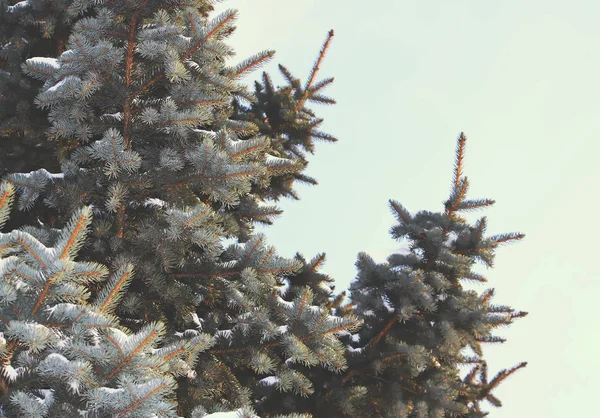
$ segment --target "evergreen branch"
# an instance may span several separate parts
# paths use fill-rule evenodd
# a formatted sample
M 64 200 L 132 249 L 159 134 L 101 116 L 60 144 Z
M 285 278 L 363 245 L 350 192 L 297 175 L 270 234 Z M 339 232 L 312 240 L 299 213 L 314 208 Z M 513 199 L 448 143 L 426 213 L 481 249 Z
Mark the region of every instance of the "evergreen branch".
M 297 84 L 299 80 L 292 76 L 290 71 L 285 67 L 283 65 L 279 64 L 278 66 L 281 73 L 288 82 L 290 85 L 294 86 Z
M 188 13 L 189 20 L 191 28 L 194 34 L 196 41 L 192 47 L 183 55 L 182 60 L 185 61 L 187 60 L 196 52 L 203 42 L 210 39 L 213 36 L 229 22 L 236 17 L 237 12 L 233 10 L 229 10 L 220 15 L 215 18 L 217 24 L 209 33 L 204 36 L 201 35 L 196 24 L 196 22 L 191 13 Z M 228 15 L 224 17 L 224 15 Z
M 481 208 L 486 207 L 492 206 L 495 202 L 495 200 L 491 199 L 480 199 L 476 200 L 463 201 L 458 205 L 456 206 L 458 210 L 476 210 Z
M 197 28 L 195 20 L 190 12 L 188 15 L 191 30 L 193 31 L 196 42 L 194 46 L 185 54 L 184 53 L 183 59 L 184 61 L 188 59 L 197 49 L 200 45 L 200 41 L 201 37 L 198 28 Z
M 172 278 L 192 278 L 199 277 L 206 278 L 229 277 L 241 274 L 241 271 L 230 271 L 228 272 L 220 272 L 208 274 L 199 272 L 189 273 L 171 273 L 166 276 Z
M 390 199 L 389 203 L 391 207 L 401 220 L 407 225 L 411 222 L 410 221 L 407 211 L 398 203 Z
M 142 404 L 148 399 L 169 386 L 167 383 L 162 383 L 154 389 L 144 396 L 142 398 L 138 399 L 132 404 L 120 412 L 118 413 L 117 417 L 124 416 L 128 416 L 129 412 L 133 411 Z
M 262 269 L 256 268 L 257 272 L 264 273 L 270 273 L 289 272 L 293 272 L 297 270 L 297 267 L 292 265 L 292 266 L 287 267 L 283 267 L 266 269 Z
M 528 312 L 522 311 L 516 311 L 512 313 L 510 313 L 510 319 L 515 319 L 524 317 L 528 315 Z
M 186 351 L 185 347 L 180 347 L 179 349 L 175 350 L 172 352 L 163 357 L 163 361 L 168 361 L 174 357 L 178 355 L 186 352 Z
M 500 383 L 513 374 L 518 370 L 527 366 L 528 362 L 522 362 L 508 370 L 504 369 L 497 373 L 497 375 L 491 380 L 487 386 L 488 392 L 492 390 L 500 384 Z
M 237 173 L 231 173 L 218 176 L 212 176 L 201 174 L 191 176 L 184 180 L 176 183 L 169 183 L 163 184 L 160 188 L 162 189 L 175 187 L 179 187 L 187 185 L 192 182 L 197 181 L 217 179 L 223 179 L 234 178 L 244 176 L 249 176 L 256 175 L 260 174 L 260 170 L 256 169 L 257 170 L 250 170 Z M 206 186 L 210 187 L 209 185 Z
M 192 217 L 183 224 L 185 228 L 190 229 L 194 223 L 202 218 L 204 218 L 207 213 L 211 210 L 207 207 L 205 211 L 200 211 L 197 215 Z
M 489 302 L 489 300 L 493 297 L 494 293 L 494 289 L 492 288 L 491 288 L 487 290 L 481 295 L 481 304 L 484 305 Z
M 51 277 L 47 279 L 45 285 L 32 310 L 31 315 L 35 315 L 37 311 L 45 299 L 48 294 L 49 290 L 52 285 L 57 280 L 65 273 L 64 268 Z
M 14 191 L 14 187 L 10 183 L 4 182 L 0 185 L 0 230 L 8 218 L 11 208 L 13 201 Z
M 43 269 L 47 269 L 48 267 L 42 260 L 40 256 L 24 241 L 22 237 L 20 237 L 15 240 L 36 260 L 41 267 Z
M 449 205 L 447 212 L 449 217 L 457 208 L 457 207 L 461 202 L 465 196 L 468 188 L 468 182 L 465 176 L 455 190 L 455 193 L 452 201 L 448 201 Z
M 384 327 L 367 345 L 373 348 L 377 345 L 380 341 L 389 331 L 392 327 L 398 320 L 398 317 L 399 316 L 395 315 L 389 319 L 387 323 Z
M 127 46 L 125 60 L 125 84 L 128 88 L 131 84 L 131 77 L 133 69 L 134 56 L 135 46 L 135 39 L 137 24 L 137 20 L 138 16 L 136 12 L 132 17 L 129 23 L 129 30 L 127 42 Z
M 326 335 L 343 331 L 350 329 L 354 329 L 363 322 L 360 321 L 357 321 L 338 326 L 325 331 L 319 335 Z M 377 344 L 376 342 L 375 345 Z
M 230 156 L 231 160 L 232 159 L 238 158 L 244 155 L 264 148 L 264 144 L 260 143 L 260 144 L 242 150 L 238 152 L 231 155 Z
M 501 234 L 490 237 L 489 236 L 489 240 L 493 241 L 496 245 L 502 244 L 523 239 L 525 236 L 525 234 L 519 233 L 508 233 L 504 234 Z
M 261 262 L 257 267 L 257 268 L 255 269 L 260 270 L 263 265 L 272 257 L 275 251 L 274 247 L 273 249 L 272 247 L 265 256 Z
M 249 259 L 259 246 L 260 245 L 261 245 L 263 241 L 263 237 L 260 237 L 256 242 L 249 253 L 248 254 L 245 258 Z
M 335 104 L 337 103 L 335 99 L 326 96 L 320 95 L 311 95 L 308 99 L 309 101 L 324 104 Z
M 461 132 L 458 138 L 456 148 L 456 154 L 454 172 L 453 186 L 455 190 L 459 187 L 459 183 L 462 176 L 462 172 L 464 153 L 466 141 L 467 139 L 463 132 Z
M 141 342 L 138 345 L 128 356 L 109 373 L 106 377 L 108 380 L 112 377 L 118 372 L 138 354 L 147 344 L 149 344 L 152 339 L 157 336 L 161 332 L 158 330 L 154 330 Z
M 334 78 L 330 77 L 314 84 L 309 90 L 310 90 L 311 95 L 313 95 L 319 91 L 323 89 L 334 82 Z
M 476 341 L 484 343 L 503 343 L 507 340 L 505 339 L 500 337 L 492 336 L 488 336 L 486 337 L 482 337 L 476 338 Z
M 117 214 L 117 222 L 118 228 L 117 237 L 119 238 L 123 238 L 124 234 L 125 222 L 125 205 L 121 204 L 118 209 Z
M 274 171 L 282 171 L 297 170 L 298 168 L 299 167 L 295 164 L 291 164 L 289 165 L 273 166 L 269 166 L 268 165 L 267 170 L 271 172 Z
M 307 300 L 309 296 L 309 289 L 305 288 L 298 311 L 295 321 L 296 325 L 300 320 L 301 316 L 307 302 Z
M 303 95 L 294 108 L 294 111 L 298 111 L 308 97 L 309 93 L 310 93 L 308 89 L 311 87 L 314 80 L 322 62 L 322 61 L 334 35 L 334 31 L 331 29 L 320 51 L 317 59 L 311 70 L 310 74 L 304 89 Z
M 326 140 L 332 142 L 336 142 L 339 140 L 338 139 L 331 135 L 323 132 L 317 131 L 312 131 L 310 134 L 311 137 L 318 139 Z
M 270 50 L 271 51 L 266 51 L 249 58 L 238 66 L 235 71 L 235 75 L 238 77 L 248 71 L 253 70 L 262 65 L 270 61 L 274 55 L 276 51 Z
M 502 405 L 501 401 L 493 395 L 492 394 L 488 394 L 486 397 L 486 400 L 496 407 L 501 407 Z
M 81 212 L 76 223 L 62 252 L 59 259 L 63 260 L 67 257 L 71 257 L 73 252 L 76 250 L 75 246 L 83 239 L 86 232 L 86 228 L 90 221 L 90 213 L 89 209 L 81 211 Z
M 270 101 L 272 99 L 274 92 L 275 89 L 272 83 L 270 76 L 265 72 L 263 72 L 263 81 L 265 88 L 265 93 L 266 91 L 267 99 Z
M 463 380 L 465 383 L 473 383 L 479 371 L 481 366 L 478 364 L 473 367 L 473 368 L 465 377 Z
M 117 350 L 121 359 L 121 361 L 125 360 L 126 357 L 121 348 L 119 344 L 108 334 L 107 333 L 106 337 L 110 342 Z
M 345 368 L 346 364 L 334 360 L 324 354 L 321 353 L 317 351 L 313 351 L 314 356 L 315 355 L 323 360 L 322 362 L 326 364 L 330 363 L 334 365 L 338 370 L 342 370 Z
M 388 362 L 399 357 L 404 357 L 407 355 L 404 353 L 394 353 L 394 354 L 387 356 L 381 359 L 382 362 Z
M 483 218 L 479 219 L 476 225 L 476 232 L 474 238 L 475 244 L 479 243 L 485 230 L 487 225 L 487 221 L 486 217 L 481 217 Z
M 309 268 L 311 272 L 315 272 L 324 262 L 326 257 L 325 253 L 322 253 L 318 255 L 312 260 L 311 259 L 310 267 L 311 268 Z
M 311 334 L 314 334 L 318 332 L 320 327 L 323 323 L 326 318 L 327 318 L 328 314 L 327 312 L 323 312 L 313 330 L 312 332 L 311 330 Z
M 231 10 L 224 13 L 228 15 L 220 22 L 205 36 L 205 40 L 209 39 L 214 35 L 221 29 L 230 21 L 236 17 L 237 12 L 235 10 Z M 215 19 L 215 20 L 219 20 L 220 16 Z
M 104 313 L 111 305 L 115 303 L 114 299 L 116 295 L 123 291 L 123 288 L 128 282 L 131 278 L 133 272 L 132 272 L 131 268 L 127 268 L 123 273 L 116 282 L 112 286 L 111 290 L 106 297 L 103 304 L 99 308 L 100 312 Z
M 261 212 L 255 212 L 245 213 L 244 216 L 254 219 L 263 218 L 268 218 L 268 217 L 281 215 L 282 211 L 283 210 L 273 210 L 275 211 Z
M 221 99 L 200 99 L 202 100 L 198 100 L 191 103 L 192 105 L 196 105 L 215 104 L 225 104 L 226 102 L 225 100 Z
M 154 84 L 158 81 L 164 78 L 165 78 L 165 73 L 160 73 L 147 82 L 135 91 L 133 92 L 132 97 L 135 98 L 140 94 L 145 91 Z

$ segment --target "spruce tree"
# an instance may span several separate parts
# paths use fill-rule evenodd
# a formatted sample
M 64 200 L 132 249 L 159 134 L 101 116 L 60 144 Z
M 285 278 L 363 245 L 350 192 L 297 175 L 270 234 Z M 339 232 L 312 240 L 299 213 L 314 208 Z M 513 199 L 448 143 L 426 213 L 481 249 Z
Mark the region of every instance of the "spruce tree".
M 481 401 L 487 400 L 496 407 L 502 403 L 491 393 L 500 383 L 526 363 L 501 371 L 491 379 L 487 379 L 487 365 L 483 356 L 482 344 L 500 343 L 505 340 L 492 334 L 496 328 L 509 325 L 516 319 L 527 315 L 508 306 L 492 304 L 493 288 L 480 292 L 464 288 L 464 282 L 486 283 L 486 278 L 472 269 L 478 263 L 492 268 L 497 247 L 523 238 L 523 234 L 513 233 L 485 236 L 487 221 L 485 216 L 470 224 L 461 214 L 490 206 L 495 202 L 490 199 L 467 200 L 469 181 L 463 174 L 463 162 L 466 138 L 462 133 L 457 142 L 455 165 L 450 194 L 441 212 L 422 211 L 412 214 L 398 202 L 391 200 L 390 207 L 398 222 L 390 231 L 394 239 L 407 241 L 410 251 L 406 254 L 391 254 L 385 263 L 376 263 L 365 253 L 360 253 L 357 262 L 358 274 L 350 289 L 350 297 L 356 313 L 364 320 L 364 326 L 349 342 L 349 369 L 341 380 L 345 383 L 340 391 L 342 408 L 351 415 L 355 411 L 373 411 L 369 416 L 462 417 L 482 417 Z M 344 391 L 360 394 L 350 402 Z M 461 367 L 471 366 L 470 371 L 461 377 Z
M 182 333 L 191 324 L 215 337 L 215 347 L 196 365 L 195 374 L 177 377 L 178 413 L 188 416 L 199 404 L 211 411 L 252 405 L 252 396 L 266 375 L 278 379 L 277 390 L 306 396 L 313 392 L 313 385 L 295 364 L 320 365 L 339 372 L 345 365 L 344 348 L 335 334 L 358 327 L 357 319 L 333 317 L 326 306 L 310 305 L 315 293 L 309 285 L 280 296 L 284 276 L 303 270 L 302 259 L 286 260 L 278 257 L 262 236 L 252 235 L 252 223 L 269 219 L 277 210 L 263 201 L 293 194 L 292 186 L 306 164 L 298 154 L 313 136 L 334 139 L 314 130 L 320 123 L 305 106 L 307 101 L 324 101 L 317 93 L 332 80 L 314 85 L 316 72 L 331 38 L 329 34 L 306 86 L 295 85 L 265 99 L 283 107 L 273 139 L 259 134 L 252 118 L 261 117 L 259 105 L 246 107 L 254 113 L 244 118 L 241 101 L 254 99 L 238 81 L 242 74 L 272 56 L 269 50 L 232 67 L 225 66 L 225 58 L 233 54 L 223 40 L 232 30 L 235 12 L 228 11 L 212 20 L 205 19 L 205 1 L 134 1 L 93 6 L 92 2 L 76 2 L 87 13 L 75 21 L 64 51 L 58 58 L 29 58 L 23 66 L 25 73 L 44 82 L 35 104 L 47 110 L 51 124 L 48 132 L 59 152 L 62 173 L 51 173 L 45 169 L 8 175 L 7 180 L 19 190 L 18 209 L 27 210 L 42 200 L 54 217 L 50 220 L 40 211 L 38 221 L 46 228 L 61 224 L 85 204 L 94 214 L 87 245 L 80 254 L 85 261 L 115 265 L 119 259 L 136 266 L 135 278 L 116 282 L 117 289 L 126 293 L 117 309 L 120 324 L 138 332 L 148 323 L 163 321 L 169 332 Z M 238 242 L 223 251 L 222 238 L 236 238 Z M 103 287 L 92 283 L 90 291 L 98 295 Z M 297 143 L 287 147 L 283 143 L 290 138 Z M 287 175 L 278 185 L 271 179 Z M 235 343 L 239 350 L 225 350 Z

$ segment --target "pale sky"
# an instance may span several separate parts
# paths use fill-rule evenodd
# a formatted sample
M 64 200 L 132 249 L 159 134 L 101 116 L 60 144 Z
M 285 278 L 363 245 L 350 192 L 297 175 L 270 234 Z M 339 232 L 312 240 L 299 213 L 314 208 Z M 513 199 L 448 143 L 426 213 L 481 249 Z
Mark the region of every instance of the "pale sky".
M 402 245 L 392 240 L 387 231 L 395 222 L 386 203 L 392 197 L 414 212 L 424 209 L 439 211 L 449 192 L 456 136 L 463 130 L 468 138 L 465 171 L 471 182 L 470 198 L 490 197 L 498 201 L 494 208 L 477 214 L 488 216 L 490 234 L 518 231 L 527 234 L 525 241 L 499 249 L 495 268 L 487 272 L 488 285 L 496 289 L 495 303 L 511 305 L 530 314 L 499 334 L 509 339 L 504 345 L 488 346 L 485 352 L 492 374 L 526 360 L 530 364 L 503 383 L 495 392 L 505 405 L 499 410 L 488 404 L 491 418 L 592 416 L 597 409 L 600 341 L 597 306 L 600 288 L 598 277 L 598 204 L 600 120 L 600 2 L 577 0 L 386 0 L 227 0 L 218 7 L 239 9 L 238 30 L 230 40 L 240 60 L 263 49 L 277 49 L 277 55 L 267 69 L 281 85 L 275 64 L 282 63 L 304 81 L 329 28 L 337 32 L 319 75 L 337 79 L 326 93 L 339 101 L 336 106 L 315 108 L 325 120 L 323 129 L 339 138 L 338 144 L 318 144 L 306 173 L 320 180 L 317 187 L 299 187 L 301 202 L 283 201 L 284 215 L 264 231 L 282 256 L 291 257 L 297 250 L 309 259 L 323 250 L 328 260 L 323 270 L 336 279 L 340 291 L 356 276 L 354 264 L 358 251 L 366 251 L 380 261 Z

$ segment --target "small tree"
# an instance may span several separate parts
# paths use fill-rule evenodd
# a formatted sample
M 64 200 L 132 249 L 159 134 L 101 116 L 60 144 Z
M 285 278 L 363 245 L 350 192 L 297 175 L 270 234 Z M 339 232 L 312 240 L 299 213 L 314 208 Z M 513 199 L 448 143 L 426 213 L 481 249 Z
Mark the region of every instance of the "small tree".
M 463 133 L 458 138 L 455 166 L 450 195 L 444 204 L 444 211 L 439 213 L 423 211 L 413 215 L 396 201 L 390 201 L 390 206 L 399 223 L 391 229 L 392 236 L 399 240 L 407 239 L 410 251 L 406 254 L 392 254 L 385 263 L 377 264 L 365 253 L 359 254 L 357 265 L 359 272 L 350 289 L 350 297 L 364 325 L 350 342 L 349 370 L 342 379 L 350 392 L 364 394 L 354 398 L 346 396 L 342 405 L 346 411 L 373 411 L 370 416 L 418 416 L 437 417 L 452 416 L 479 417 L 488 415 L 481 410 L 480 404 L 484 399 L 496 406 L 502 405 L 492 392 L 501 382 L 526 363 L 501 371 L 492 379 L 488 380 L 486 363 L 483 357 L 482 344 L 504 342 L 502 338 L 491 335 L 495 328 L 512 324 L 513 320 L 527 315 L 508 306 L 492 304 L 493 288 L 479 292 L 463 288 L 464 281 L 486 282 L 485 278 L 471 269 L 479 262 L 492 268 L 496 247 L 521 239 L 523 234 L 513 233 L 485 236 L 487 221 L 484 216 L 471 225 L 460 213 L 491 206 L 495 201 L 488 199 L 467 200 L 468 180 L 463 174 L 463 161 L 466 138 Z M 461 366 L 473 366 L 466 376 L 460 376 Z

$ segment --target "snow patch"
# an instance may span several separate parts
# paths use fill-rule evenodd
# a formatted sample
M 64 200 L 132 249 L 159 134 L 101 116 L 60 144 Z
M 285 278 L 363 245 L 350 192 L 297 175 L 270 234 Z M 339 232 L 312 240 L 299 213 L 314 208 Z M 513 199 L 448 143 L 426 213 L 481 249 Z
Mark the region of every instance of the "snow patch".
M 216 335 L 224 337 L 228 339 L 230 339 L 232 335 L 232 330 L 230 329 L 226 329 L 228 330 L 218 330 L 216 333 Z
M 275 376 L 270 376 L 260 380 L 259 383 L 260 384 L 264 386 L 272 386 L 276 385 L 280 383 L 280 378 L 279 378 Z
M 198 129 L 192 129 L 192 131 L 212 139 L 216 139 L 217 137 L 217 133 L 213 131 L 209 131 Z
M 57 59 L 48 57 L 35 57 L 27 60 L 30 64 L 35 63 L 46 64 L 51 66 L 55 69 L 58 69 L 60 66 Z
M 289 281 L 288 280 L 284 280 L 283 285 L 278 288 L 278 291 L 281 296 L 283 296 L 286 294 L 290 287 Z
M 17 9 L 18 9 L 30 6 L 30 2 L 27 0 L 23 1 L 21 1 L 12 6 L 8 6 L 7 9 L 8 12 L 13 12 Z
M 383 304 L 389 313 L 391 313 L 395 311 L 395 309 L 387 299 L 388 298 L 386 298 L 382 296 L 381 298 Z
M 125 391 L 122 389 L 113 388 L 105 387 L 102 387 L 97 389 L 98 393 L 99 392 L 110 394 L 119 394 Z
M 240 416 L 237 411 L 231 411 L 229 412 L 219 412 L 206 415 L 202 418 L 239 418 Z
M 160 199 L 156 198 L 148 198 L 148 199 L 144 201 L 144 206 L 149 207 L 149 206 L 160 207 L 164 207 L 168 204 L 166 202 Z
M 293 308 L 294 304 L 293 302 L 289 301 L 287 301 L 278 296 L 277 297 L 276 299 L 278 304 L 285 306 L 283 307 Z
M 265 163 L 268 165 L 289 164 L 291 160 L 283 158 L 276 157 L 269 154 L 265 154 Z
M 47 89 L 46 91 L 48 92 L 55 91 L 64 85 L 67 81 L 69 77 L 66 77 L 53 86 Z
M 0 259 L 0 276 L 3 276 L 9 273 L 9 268 L 12 269 L 18 261 L 18 258 L 15 256 L 11 256 L 9 257 Z M 1 338 L 0 341 L 2 341 Z
M 326 281 L 321 281 L 320 283 L 319 281 L 318 287 L 328 293 L 329 293 L 332 291 L 329 283 L 325 282 Z
M 123 120 L 123 113 L 121 112 L 116 112 L 118 113 L 109 114 L 105 114 L 101 115 L 101 118 L 112 118 L 116 120 L 121 121 Z
M 458 234 L 455 232 L 452 231 L 448 233 L 447 238 L 444 243 L 446 247 L 452 247 L 458 238 Z
M 16 173 L 18 174 L 24 178 L 29 178 L 33 176 L 34 174 L 41 173 L 45 175 L 46 177 L 51 178 L 57 179 L 58 178 L 64 178 L 64 173 L 51 173 L 44 169 L 40 169 L 38 170 L 26 173 Z

